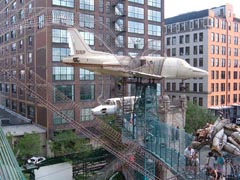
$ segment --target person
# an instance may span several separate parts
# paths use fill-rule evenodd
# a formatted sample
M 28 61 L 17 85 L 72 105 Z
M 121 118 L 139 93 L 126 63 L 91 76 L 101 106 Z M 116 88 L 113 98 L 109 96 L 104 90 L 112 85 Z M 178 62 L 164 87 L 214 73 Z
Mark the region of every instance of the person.
M 194 153 L 194 151 L 191 146 L 188 146 L 184 151 L 185 163 L 186 171 L 189 172 L 191 171 L 191 163 L 192 157 Z
M 207 167 L 206 172 L 206 174 L 210 179 L 215 180 L 219 179 L 218 174 L 216 170 L 210 167 Z
M 207 159 L 207 161 L 205 165 L 207 167 L 211 167 L 209 168 L 215 169 L 215 159 L 213 155 L 213 152 L 210 151 L 208 154 Z
M 219 178 L 223 176 L 224 167 L 225 161 L 221 153 L 216 154 L 218 155 L 216 164 L 216 168 Z
M 195 152 L 192 157 L 191 163 L 192 167 L 192 171 L 193 171 L 195 178 L 198 173 L 199 165 L 199 160 L 197 152 Z

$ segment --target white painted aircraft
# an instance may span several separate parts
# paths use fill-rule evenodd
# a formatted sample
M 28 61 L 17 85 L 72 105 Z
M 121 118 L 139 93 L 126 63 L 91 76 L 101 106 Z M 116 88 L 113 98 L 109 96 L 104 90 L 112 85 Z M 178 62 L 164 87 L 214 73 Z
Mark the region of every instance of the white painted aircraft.
M 182 79 L 197 78 L 207 76 L 208 72 L 199 68 L 193 67 L 184 60 L 179 58 L 167 57 L 162 57 L 142 56 L 136 59 L 134 59 L 128 56 L 120 56 L 109 53 L 99 51 L 95 51 L 90 48 L 85 42 L 76 28 L 68 28 L 69 44 L 71 52 L 70 56 L 63 58 L 62 61 L 64 63 L 83 68 L 94 72 L 98 74 L 107 75 L 111 75 L 119 77 L 140 77 L 152 79 L 160 79 L 164 78 L 171 79 Z
M 122 109 L 123 105 L 127 107 L 129 109 L 126 109 L 130 112 L 134 109 L 134 105 L 138 98 L 139 97 L 133 96 L 129 96 L 122 98 L 116 97 L 118 98 L 111 98 L 104 101 L 104 103 L 96 107 L 91 110 L 93 115 L 99 116 L 100 115 L 109 115 L 116 114 L 117 111 Z

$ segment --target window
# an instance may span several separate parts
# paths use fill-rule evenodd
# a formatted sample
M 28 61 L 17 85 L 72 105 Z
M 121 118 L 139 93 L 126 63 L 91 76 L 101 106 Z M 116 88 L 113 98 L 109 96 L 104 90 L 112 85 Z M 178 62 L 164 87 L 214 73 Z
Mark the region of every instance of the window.
M 193 66 L 196 67 L 198 66 L 198 60 L 199 59 L 195 58 L 193 60 Z
M 28 36 L 28 44 L 29 46 L 33 45 L 33 37 L 32 36 Z
M 128 16 L 134 18 L 143 19 L 144 17 L 144 10 L 145 9 L 134 6 L 128 6 Z
M 28 63 L 32 63 L 33 59 L 33 56 L 31 52 L 28 53 L 28 57 L 27 61 Z
M 129 2 L 139 3 L 140 4 L 144 4 L 144 0 L 129 0 Z M 152 0 L 152 3 L 155 4 L 155 3 L 153 2 L 157 0 Z
M 185 47 L 185 55 L 190 55 L 190 47 Z
M 128 21 L 128 31 L 131 33 L 144 34 L 144 23 L 136 22 L 132 21 Z
M 226 66 L 226 58 L 225 60 L 223 57 L 221 66 L 224 67 Z
M 12 84 L 12 93 L 16 94 L 17 90 L 16 84 Z
M 199 92 L 203 92 L 203 83 L 199 83 Z
M 80 121 L 88 121 L 93 120 L 93 116 L 91 110 L 93 108 L 85 108 L 81 109 Z
M 176 48 L 172 48 L 172 56 L 176 56 Z
M 214 67 L 215 59 L 213 58 L 211 58 L 211 66 Z
M 193 41 L 196 42 L 198 41 L 198 35 L 199 34 L 195 33 L 193 35 Z
M 142 38 L 132 37 L 128 37 L 128 48 L 141 49 L 143 49 L 144 45 L 144 39 Z
M 203 45 L 200 45 L 199 48 L 199 54 L 203 54 Z
M 203 58 L 199 58 L 199 67 L 203 67 Z
M 170 87 L 171 89 L 171 84 L 168 82 L 166 87 L 168 88 L 165 90 L 170 91 L 171 90 Z
M 73 8 L 74 6 L 74 0 L 53 0 L 52 3 L 54 5 L 62 6 L 66 7 L 70 7 Z
M 221 83 L 221 91 L 225 91 L 225 83 Z
M 81 35 L 84 39 L 87 44 L 93 46 L 94 44 L 94 33 L 90 32 L 80 32 Z
M 179 37 L 179 44 L 183 44 L 184 42 L 184 36 L 182 35 L 180 36 Z
M 52 42 L 57 43 L 67 43 L 67 32 L 66 30 L 58 29 L 52 29 Z
M 59 61 L 65 57 L 69 56 L 70 52 L 70 49 L 68 48 L 52 48 L 52 61 L 55 62 L 61 62 Z
M 193 83 L 193 91 L 196 92 L 197 92 L 197 83 Z
M 30 117 L 35 117 L 35 108 L 32 106 L 27 106 L 27 115 Z
M 226 35 L 224 34 L 222 34 L 222 43 L 226 43 Z
M 26 111 L 25 107 L 25 103 L 20 102 L 19 104 L 19 108 L 20 114 L 25 115 L 26 112 L 24 111 Z
M 196 55 L 198 54 L 198 46 L 194 46 L 194 49 L 193 52 L 194 50 L 193 54 Z
M 159 40 L 149 39 L 148 44 L 148 48 L 154 50 L 161 50 L 161 40 Z
M 95 98 L 95 88 L 94 84 L 85 84 L 81 86 L 80 87 L 80 100 L 94 100 Z
M 80 13 L 79 18 L 80 23 L 79 21 L 80 27 L 94 28 L 94 16 L 92 15 L 84 14 Z
M 226 47 L 222 46 L 222 55 L 226 55 Z
M 161 12 L 160 11 L 148 10 L 148 20 L 150 21 L 161 22 Z
M 99 12 L 103 13 L 104 11 L 104 0 L 99 0 Z
M 61 124 L 65 124 L 69 122 L 65 121 L 67 120 L 57 114 L 55 111 L 53 114 L 53 124 L 56 125 Z M 74 120 L 74 110 L 61 110 L 60 113 L 64 115 L 62 116 L 67 116 L 69 120 Z
M 199 100 L 199 106 L 203 106 L 203 98 L 200 97 Z
M 234 44 L 237 45 L 238 45 L 238 37 L 236 36 L 234 36 Z
M 221 71 L 221 79 L 225 79 L 225 71 Z
M 219 67 L 219 58 L 216 58 L 215 62 L 217 63 L 215 63 L 216 67 Z
M 22 8 L 19 12 L 19 19 L 23 19 L 25 15 L 24 12 L 24 10 Z
M 185 43 L 190 43 L 190 35 L 185 35 Z
M 184 49 L 185 48 L 181 47 L 179 49 L 179 55 L 182 56 L 184 55 Z
M 94 11 L 94 0 L 80 0 L 80 9 L 89 10 L 90 11 Z
M 203 33 L 199 33 L 199 40 L 200 42 L 203 41 Z
M 172 83 L 172 91 L 176 91 L 176 83 Z
M 174 37 L 176 36 L 172 37 L 172 45 L 176 45 L 176 37 Z
M 213 107 L 214 103 L 214 96 L 211 96 L 211 104 Z
M 52 70 L 53 80 L 57 81 L 58 80 L 74 80 L 74 68 L 72 67 L 52 67 Z
M 161 0 L 148 0 L 148 5 L 151 6 L 161 8 Z M 131 1 L 133 0 L 129 0 Z M 144 0 L 140 0 L 142 1 Z M 142 4 L 143 4 L 143 3 L 142 2 Z
M 57 10 L 52 10 L 52 23 L 59 24 L 69 25 L 73 25 L 74 21 L 74 14 L 72 12 Z
M 74 85 L 56 85 L 54 88 L 54 102 L 56 103 L 70 101 L 68 100 L 74 101 Z
M 92 72 L 88 70 L 80 68 L 80 80 L 94 80 L 94 72 Z
M 211 92 L 214 92 L 214 83 L 211 83 Z
M 215 36 L 215 41 L 218 42 L 219 42 L 219 33 L 216 33 Z
M 148 24 L 148 35 L 161 36 L 161 26 L 160 25 L 156 25 Z
M 215 49 L 214 45 L 211 45 L 211 53 L 214 54 L 215 53 Z

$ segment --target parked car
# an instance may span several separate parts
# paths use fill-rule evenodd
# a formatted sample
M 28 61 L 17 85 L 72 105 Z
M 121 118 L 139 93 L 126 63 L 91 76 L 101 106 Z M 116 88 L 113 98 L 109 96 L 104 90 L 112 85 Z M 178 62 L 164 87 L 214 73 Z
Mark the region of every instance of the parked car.
M 31 157 L 30 159 L 28 159 L 27 163 L 29 164 L 33 164 L 37 165 L 41 163 L 46 160 L 46 158 L 41 156 L 35 156 Z

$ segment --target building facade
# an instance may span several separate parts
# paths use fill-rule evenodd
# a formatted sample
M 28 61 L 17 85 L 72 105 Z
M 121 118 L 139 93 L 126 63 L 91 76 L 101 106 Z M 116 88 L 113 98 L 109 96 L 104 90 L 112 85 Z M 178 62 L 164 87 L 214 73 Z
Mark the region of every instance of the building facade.
M 166 52 L 168 56 L 176 56 L 184 59 L 195 67 L 198 67 L 208 71 L 208 77 L 200 79 L 195 79 L 180 81 L 167 81 L 165 87 L 167 93 L 173 98 L 183 93 L 187 94 L 187 99 L 196 103 L 201 106 L 213 109 L 229 109 L 240 104 L 240 76 L 239 65 L 240 61 L 239 56 L 239 44 L 238 40 L 240 37 L 239 29 L 240 19 L 235 17 L 232 5 L 227 4 L 222 6 L 190 13 L 182 14 L 178 16 L 166 19 Z M 234 116 L 234 114 L 231 115 L 236 117 L 236 111 Z
M 164 1 L 154 0 L 149 1 L 145 0 L 130 0 L 126 1 L 108 0 L 5 0 L 0 1 L 1 13 L 0 22 L 2 25 L 2 29 L 0 37 L 0 45 L 1 49 L 0 58 L 1 68 L 8 71 L 1 71 L 0 82 L 0 101 L 2 105 L 29 118 L 33 121 L 47 128 L 48 137 L 51 137 L 55 131 L 63 129 L 70 128 L 67 121 L 56 114 L 56 109 L 75 121 L 87 121 L 92 120 L 91 109 L 97 105 L 100 101 L 110 97 L 116 96 L 115 91 L 115 82 L 113 77 L 109 77 L 97 75 L 87 70 L 64 65 L 61 61 L 62 57 L 68 56 L 70 52 L 67 41 L 67 27 L 77 27 L 87 43 L 95 50 L 108 51 L 121 55 L 130 55 L 134 57 L 138 57 L 140 53 L 145 55 L 150 54 L 159 56 L 163 54 L 162 48 L 164 44 L 163 35 Z M 53 103 L 56 108 L 54 111 L 45 107 L 43 103 L 35 96 L 33 92 L 37 92 L 41 100 Z M 61 97 L 61 92 L 68 98 L 67 100 Z

